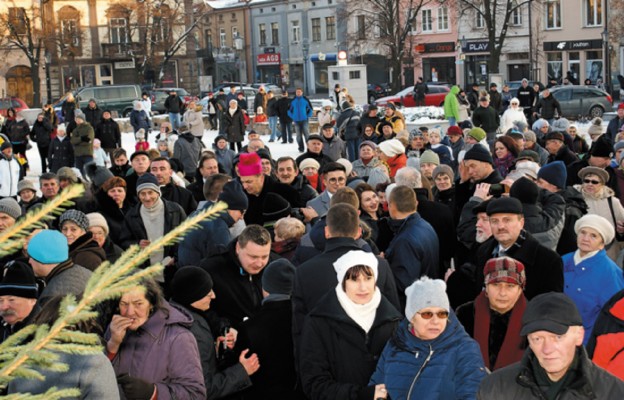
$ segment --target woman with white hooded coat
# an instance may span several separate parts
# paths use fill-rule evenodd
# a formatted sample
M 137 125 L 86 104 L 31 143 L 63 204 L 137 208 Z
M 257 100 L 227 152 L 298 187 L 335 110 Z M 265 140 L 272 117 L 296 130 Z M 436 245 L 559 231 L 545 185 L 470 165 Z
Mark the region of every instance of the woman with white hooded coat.
M 523 110 L 520 106 L 520 103 L 518 98 L 515 97 L 511 99 L 509 107 L 503 114 L 500 121 L 501 125 L 501 129 L 504 134 L 511 128 L 513 128 L 516 122 L 520 121 L 527 124 L 526 116 L 524 114 Z

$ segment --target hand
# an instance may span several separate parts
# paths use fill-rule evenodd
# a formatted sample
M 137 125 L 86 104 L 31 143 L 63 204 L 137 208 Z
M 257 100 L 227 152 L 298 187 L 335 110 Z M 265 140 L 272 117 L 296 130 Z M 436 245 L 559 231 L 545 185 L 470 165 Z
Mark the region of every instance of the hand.
M 140 248 L 144 248 L 150 245 L 151 242 L 148 240 L 142 239 L 144 240 L 140 240 L 139 243 Z
M 480 197 L 483 201 L 487 201 L 493 197 L 489 194 L 491 184 L 485 183 L 481 183 L 476 186 L 476 188 L 474 194 L 475 197 Z
M 387 391 L 385 387 L 385 384 L 379 384 L 375 386 L 375 391 L 374 398 L 375 400 L 382 399 L 387 399 Z
M 147 382 L 139 378 L 132 377 L 127 374 L 123 374 L 117 377 L 117 383 L 121 386 L 124 393 L 126 397 L 130 400 L 150 400 L 154 394 L 155 388 L 155 384 Z
M 616 231 L 621 234 L 624 233 L 624 221 L 618 221 L 616 225 Z
M 107 345 L 107 350 L 112 353 L 117 353 L 120 345 L 125 337 L 128 327 L 132 324 L 133 320 L 130 318 L 124 317 L 115 313 L 112 318 L 111 322 L 109 326 L 111 333 L 111 337 Z
M 225 342 L 228 349 L 233 349 L 235 345 L 237 337 L 237 332 L 234 328 L 230 328 L 230 329 L 226 335 L 217 337 L 216 341 L 218 347 L 221 343 Z
M 458 170 L 460 177 L 460 183 L 466 182 L 466 181 L 470 180 L 470 177 L 468 173 L 468 169 L 465 166 L 465 161 L 462 161 L 458 166 Z
M 248 375 L 250 376 L 256 372 L 260 368 L 259 360 L 256 354 L 253 354 L 248 358 L 245 357 L 249 350 L 250 349 L 246 349 L 241 352 L 239 357 L 239 361 L 243 366 Z
M 310 207 L 306 207 L 304 208 L 300 208 L 301 211 L 304 216 L 304 220 L 305 222 L 309 222 L 315 218 L 318 217 L 318 213 L 312 208 Z

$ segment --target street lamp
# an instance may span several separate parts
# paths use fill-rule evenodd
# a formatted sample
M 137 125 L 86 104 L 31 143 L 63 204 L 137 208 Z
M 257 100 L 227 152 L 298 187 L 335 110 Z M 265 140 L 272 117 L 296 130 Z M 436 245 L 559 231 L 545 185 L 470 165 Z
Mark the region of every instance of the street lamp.
M 307 80 L 307 64 L 309 53 L 310 46 L 309 42 L 307 38 L 302 39 L 302 52 L 304 64 L 303 67 L 303 71 L 304 77 L 303 75 L 304 91 L 307 95 L 308 93 Z
M 361 64 L 362 64 L 361 57 L 360 49 L 359 45 L 356 45 L 354 48 L 354 54 L 356 62 L 356 63 Z
M 52 103 L 51 84 L 50 71 L 51 59 L 51 55 L 50 53 L 46 48 L 44 52 L 45 66 L 46 87 L 47 93 L 47 103 Z
M 463 34 L 462 37 L 459 41 L 460 47 L 460 60 L 463 60 L 463 73 L 461 85 L 465 86 L 466 74 L 467 76 L 466 70 L 467 66 L 465 61 L 465 57 L 464 50 L 466 48 L 467 44 L 467 40 Z
M 604 88 L 610 95 L 611 91 L 610 89 L 611 87 L 611 79 L 609 49 L 609 33 L 607 28 L 605 27 L 601 34 L 602 39 L 603 43 L 603 48 L 604 70 L 605 74 L 604 81 Z
M 244 62 L 242 59 L 242 54 L 244 46 L 244 40 L 242 36 L 240 36 L 239 32 L 236 32 L 236 36 L 234 38 L 234 45 L 239 61 L 239 78 L 242 84 L 247 79 L 243 80 L 244 71 Z

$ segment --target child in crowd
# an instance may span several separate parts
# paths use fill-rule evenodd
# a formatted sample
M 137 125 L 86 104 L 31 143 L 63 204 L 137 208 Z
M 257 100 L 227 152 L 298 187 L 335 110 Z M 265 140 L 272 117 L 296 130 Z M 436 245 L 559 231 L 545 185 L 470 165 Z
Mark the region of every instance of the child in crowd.
M 101 146 L 101 141 L 98 139 L 94 139 L 93 144 L 93 156 L 95 164 L 102 167 L 109 167 L 111 163 L 110 156 L 106 152 Z
M 137 131 L 135 138 L 136 137 L 135 151 L 147 151 L 149 148 L 149 144 L 145 139 L 145 130 L 142 128 Z
M 257 109 L 256 115 L 254 117 L 254 123 L 265 122 L 267 122 L 267 117 L 265 113 L 264 115 L 263 108 L 259 106 Z
M 158 141 L 158 150 L 160 154 L 161 158 L 162 157 L 170 158 L 171 156 L 168 145 L 168 140 L 166 139 L 161 139 L 159 140 Z

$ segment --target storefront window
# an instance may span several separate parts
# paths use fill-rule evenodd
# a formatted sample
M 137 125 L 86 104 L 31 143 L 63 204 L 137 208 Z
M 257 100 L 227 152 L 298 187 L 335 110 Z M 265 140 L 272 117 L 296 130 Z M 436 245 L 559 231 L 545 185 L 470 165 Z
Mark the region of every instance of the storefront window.
M 558 81 L 562 80 L 563 72 L 563 60 L 561 51 L 554 53 L 547 53 L 548 81 L 554 79 Z
M 599 80 L 603 81 L 603 62 L 602 51 L 586 51 L 586 67 L 585 71 L 586 75 L 586 79 L 590 80 L 592 84 L 597 84 Z
M 480 85 L 486 85 L 488 81 L 488 69 L 487 65 L 489 57 L 488 55 L 478 55 L 474 56 L 470 56 L 466 57 L 465 65 L 466 71 L 465 75 L 466 79 L 466 86 L 467 86 L 473 83 L 477 83 Z
M 578 52 L 569 52 L 568 55 L 569 65 L 568 70 L 572 72 L 572 75 L 577 83 L 579 83 L 579 77 L 581 76 L 580 67 L 580 53 Z
M 425 81 L 430 82 L 437 82 L 454 84 L 456 81 L 456 66 L 454 57 L 440 57 L 436 58 L 423 58 L 423 76 Z

